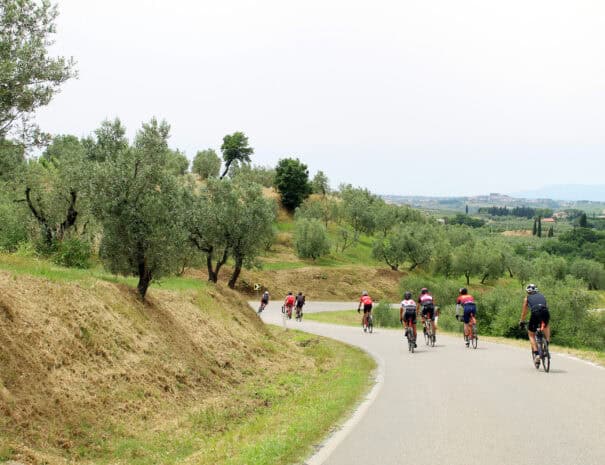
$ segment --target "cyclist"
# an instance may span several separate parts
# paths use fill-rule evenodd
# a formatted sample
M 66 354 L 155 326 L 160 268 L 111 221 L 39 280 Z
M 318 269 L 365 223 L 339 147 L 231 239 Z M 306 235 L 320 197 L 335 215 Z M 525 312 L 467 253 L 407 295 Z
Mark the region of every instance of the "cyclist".
M 364 290 L 360 298 L 357 310 L 359 314 L 362 304 L 363 306 L 364 314 L 362 320 L 362 324 L 364 332 L 368 331 L 367 330 L 368 322 L 368 318 L 372 312 L 373 302 L 367 291 Z
M 413 330 L 414 342 L 414 347 L 417 347 L 416 341 L 417 335 L 416 321 L 417 315 L 417 307 L 416 303 L 412 298 L 412 294 L 409 290 L 404 293 L 404 298 L 401 303 L 400 310 L 400 321 L 404 326 L 404 331 L 411 325 Z
M 291 319 L 292 313 L 293 308 L 295 303 L 295 298 L 292 291 L 290 291 L 286 297 L 284 303 L 284 308 L 287 315 L 288 319 Z
M 547 342 L 550 343 L 550 327 L 549 325 L 550 315 L 544 295 L 539 292 L 535 284 L 528 284 L 525 290 L 527 294 L 523 302 L 521 318 L 519 324 L 521 328 L 525 328 L 525 320 L 529 308 L 531 313 L 528 328 L 528 333 L 532 350 L 534 357 L 534 362 L 538 367 L 540 363 L 539 354 L 535 337 L 535 333 L 542 323 L 545 323 L 544 334 Z
M 456 318 L 460 319 L 458 314 L 461 307 L 463 309 L 462 320 L 464 323 L 464 338 L 466 347 L 469 347 L 470 339 L 472 336 L 472 323 L 477 321 L 475 320 L 476 313 L 476 304 L 473 296 L 469 294 L 467 288 L 461 288 L 459 291 L 459 295 L 456 301 Z
M 435 307 L 433 297 L 429 292 L 427 288 L 422 288 L 417 303 L 417 312 L 420 311 L 422 318 L 424 329 L 423 327 L 423 332 L 426 333 L 426 322 L 429 318 L 434 323 L 435 315 Z M 433 323 L 433 333 L 436 339 L 436 327 Z
M 269 294 L 268 290 L 265 290 L 261 297 L 261 299 L 258 313 L 262 312 L 266 306 L 269 302 Z
M 296 314 L 297 318 L 302 318 L 302 313 L 303 307 L 305 303 L 305 297 L 303 293 L 299 291 L 296 297 L 296 302 L 295 300 L 296 306 Z

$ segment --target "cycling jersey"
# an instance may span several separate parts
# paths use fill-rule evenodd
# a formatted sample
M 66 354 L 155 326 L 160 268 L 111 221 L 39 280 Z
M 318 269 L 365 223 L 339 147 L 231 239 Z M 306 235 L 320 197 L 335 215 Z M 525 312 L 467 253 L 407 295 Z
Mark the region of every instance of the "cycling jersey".
M 360 297 L 360 303 L 362 303 L 364 308 L 364 312 L 369 312 L 372 310 L 373 302 L 369 295 L 365 295 Z
M 469 324 L 471 320 L 471 316 L 476 314 L 476 305 L 473 296 L 469 294 L 463 294 L 458 297 L 456 303 L 457 305 L 461 305 L 463 309 L 463 319 L 464 323 Z
M 303 295 L 298 295 L 296 298 L 296 306 L 302 308 L 305 303 L 305 296 Z
M 262 302 L 266 304 L 268 303 L 269 299 L 269 293 L 265 292 L 262 296 L 261 301 Z
M 403 318 L 404 321 L 411 321 L 414 325 L 416 322 L 416 302 L 412 299 L 407 300 L 403 300 L 401 303 L 401 307 L 404 309 Z
M 286 297 L 285 304 L 289 306 L 293 306 L 295 302 L 295 298 L 293 295 L 289 295 Z
M 540 292 L 536 292 L 527 296 L 527 302 L 531 312 L 528 327 L 529 331 L 534 332 L 539 328 L 543 321 L 545 325 L 549 325 L 550 315 L 545 298 Z
M 433 301 L 433 297 L 428 292 L 419 296 L 418 300 L 422 308 L 421 313 L 424 318 L 429 318 L 434 321 L 434 315 L 435 309 Z

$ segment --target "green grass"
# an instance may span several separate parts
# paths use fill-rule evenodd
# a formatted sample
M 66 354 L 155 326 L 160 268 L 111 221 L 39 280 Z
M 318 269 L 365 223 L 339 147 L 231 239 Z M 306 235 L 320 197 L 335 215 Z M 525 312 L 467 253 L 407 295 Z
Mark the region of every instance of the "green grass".
M 84 282 L 98 280 L 125 284 L 135 288 L 139 278 L 119 276 L 109 273 L 100 265 L 90 269 L 80 269 L 61 267 L 46 259 L 31 257 L 25 257 L 13 254 L 0 253 L 0 270 L 8 271 L 15 275 L 29 275 L 61 282 Z M 202 289 L 206 285 L 206 281 L 190 278 L 172 276 L 153 282 L 150 288 L 155 288 L 179 291 Z
M 314 360 L 314 366 L 303 372 L 286 370 L 276 377 L 241 386 L 236 393 L 230 395 L 228 404 L 186 413 L 174 427 L 160 432 L 148 431 L 138 435 L 128 431 L 113 431 L 110 438 L 97 444 L 95 456 L 90 456 L 90 451 L 82 451 L 82 457 L 99 464 L 126 463 L 133 465 L 172 464 L 181 463 L 247 465 L 285 465 L 303 460 L 312 452 L 313 448 L 352 408 L 370 387 L 370 375 L 375 367 L 373 360 L 360 350 L 335 341 L 302 333 L 272 328 L 273 333 L 283 333 L 278 337 L 286 337 L 303 348 L 305 354 Z

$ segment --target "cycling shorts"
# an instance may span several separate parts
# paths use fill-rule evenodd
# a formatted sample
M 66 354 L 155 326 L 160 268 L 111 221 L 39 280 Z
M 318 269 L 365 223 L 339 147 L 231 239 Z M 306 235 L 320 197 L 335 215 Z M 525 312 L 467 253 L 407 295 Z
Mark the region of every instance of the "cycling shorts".
M 422 309 L 421 313 L 424 318 L 427 318 L 427 314 L 430 320 L 434 320 L 434 317 L 435 311 L 434 307 L 422 307 Z
M 371 304 L 364 304 L 364 313 L 368 313 L 372 311 L 372 309 L 373 305 Z
M 406 312 L 408 311 L 404 312 L 403 317 L 404 322 L 411 321 L 412 324 L 416 324 L 416 321 L 417 315 L 415 311 L 413 312 Z
M 535 332 L 540 326 L 543 321 L 548 326 L 550 318 L 549 310 L 546 308 L 541 308 L 535 311 L 531 311 L 531 314 L 528 326 L 529 332 Z
M 471 316 L 475 316 L 476 314 L 476 308 L 472 307 L 473 308 L 465 307 L 464 309 L 463 316 L 463 320 L 465 324 L 469 324 L 471 320 Z

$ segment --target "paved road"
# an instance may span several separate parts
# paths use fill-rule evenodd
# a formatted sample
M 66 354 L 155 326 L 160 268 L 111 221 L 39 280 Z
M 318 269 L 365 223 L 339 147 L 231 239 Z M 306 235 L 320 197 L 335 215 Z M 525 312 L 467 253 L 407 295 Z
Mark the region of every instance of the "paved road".
M 462 339 L 437 335 L 437 347 L 429 348 L 420 344 L 416 353 L 410 354 L 400 331 L 378 329 L 371 335 L 365 334 L 358 328 L 290 320 L 284 324 L 290 327 L 340 340 L 363 348 L 378 360 L 380 365 L 380 381 L 353 420 L 326 442 L 316 455 L 308 460 L 307 464 L 346 465 L 440 464 L 445 465 L 534 465 L 543 463 L 550 465 L 604 465 L 605 458 L 605 369 L 562 355 L 554 355 L 550 373 L 537 372 L 530 362 L 529 350 L 479 341 L 479 349 L 465 349 Z M 308 302 L 305 312 L 349 309 L 356 307 L 353 303 Z M 283 325 L 279 303 L 271 303 L 261 315 L 265 322 Z

